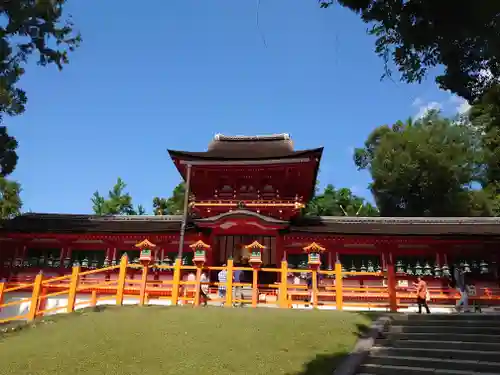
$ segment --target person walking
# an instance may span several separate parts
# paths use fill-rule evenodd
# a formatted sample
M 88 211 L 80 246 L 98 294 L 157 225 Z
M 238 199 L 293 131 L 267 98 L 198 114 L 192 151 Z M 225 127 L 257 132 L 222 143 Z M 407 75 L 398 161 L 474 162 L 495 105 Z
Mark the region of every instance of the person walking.
M 428 306 L 427 299 L 428 301 L 428 290 L 427 283 L 421 278 L 423 277 L 419 277 L 417 278 L 417 282 L 418 283 L 414 284 L 417 290 L 417 295 L 418 313 L 421 314 L 422 312 L 422 307 L 425 307 L 427 315 L 428 314 L 430 314 L 430 310 Z
M 460 298 L 455 307 L 456 311 L 459 312 L 461 311 L 466 312 L 468 311 L 468 294 L 466 281 L 465 279 L 464 264 L 460 262 L 460 265 L 455 267 L 453 275 L 454 279 L 455 287 L 460 294 Z
M 233 306 L 236 307 L 236 306 L 243 307 L 243 303 L 242 301 L 244 298 L 242 290 L 242 286 L 234 286 Z M 241 283 L 242 281 L 242 276 L 243 272 L 240 270 L 235 270 L 233 273 L 233 281 L 236 283 Z M 241 267 L 241 264 L 237 263 L 235 267 Z M 238 300 L 239 302 L 236 301 Z
M 218 289 L 218 295 L 220 299 L 222 299 L 220 307 L 224 306 L 226 298 L 227 288 L 226 290 L 227 276 L 227 270 L 224 268 L 218 274 L 218 280 L 219 284 Z M 223 267 L 227 267 L 226 266 L 226 264 L 223 264 Z

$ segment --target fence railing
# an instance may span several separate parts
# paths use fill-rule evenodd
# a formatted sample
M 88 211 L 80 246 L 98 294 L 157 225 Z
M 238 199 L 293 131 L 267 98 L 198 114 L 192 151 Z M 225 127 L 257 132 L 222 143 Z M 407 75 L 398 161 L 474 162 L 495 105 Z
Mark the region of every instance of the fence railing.
M 0 282 L 0 313 L 10 308 L 14 312 L 8 316 L 1 315 L 0 323 L 21 320 L 32 320 L 42 315 L 66 312 L 70 313 L 79 308 L 101 304 L 111 304 L 122 305 L 126 302 L 140 305 L 151 304 L 191 304 L 196 307 L 205 301 L 205 294 L 212 303 L 218 303 L 227 307 L 244 304 L 254 307 L 265 305 L 274 305 L 283 309 L 308 305 L 313 308 L 350 309 L 379 309 L 395 311 L 415 303 L 415 291 L 412 286 L 398 285 L 397 278 L 394 272 L 343 272 L 341 264 L 337 263 L 334 270 L 289 269 L 286 261 L 281 262 L 280 268 L 266 268 L 236 267 L 231 259 L 225 267 L 183 266 L 178 258 L 174 265 L 158 265 L 144 266 L 130 263 L 125 255 L 118 265 L 99 269 L 82 271 L 79 267 L 73 267 L 70 275 L 46 278 L 41 273 L 35 276 L 33 282 Z M 457 291 L 444 287 L 430 287 L 432 303 L 440 304 L 453 303 L 458 297 Z M 470 296 L 472 301 L 500 304 L 500 288 L 484 288 L 475 296 Z M 211 281 L 203 282 L 202 273 L 210 274 L 211 279 L 217 279 L 217 272 L 227 270 L 227 281 L 223 283 Z M 232 276 L 235 271 L 244 271 L 248 282 L 234 282 Z M 55 298 L 65 303 L 50 307 L 46 302 Z M 12 296 L 21 293 L 30 293 L 29 297 Z M 309 285 L 302 276 L 307 275 L 310 281 Z M 84 294 L 88 298 L 76 298 Z

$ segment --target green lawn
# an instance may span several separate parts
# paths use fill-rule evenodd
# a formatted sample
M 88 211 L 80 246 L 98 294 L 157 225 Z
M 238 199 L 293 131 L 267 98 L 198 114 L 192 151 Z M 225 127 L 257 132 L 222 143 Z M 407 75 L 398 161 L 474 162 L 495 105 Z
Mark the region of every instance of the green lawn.
M 338 362 L 353 346 L 361 329 L 371 322 L 368 316 L 342 312 L 268 309 L 178 308 L 152 307 L 117 307 L 98 312 L 90 311 L 57 317 L 52 321 L 38 323 L 17 332 L 0 336 L 0 375 L 69 375 L 78 374 L 101 375 L 125 375 L 132 374 L 151 375 L 198 374 L 202 375 L 277 374 L 298 375 L 329 374 Z

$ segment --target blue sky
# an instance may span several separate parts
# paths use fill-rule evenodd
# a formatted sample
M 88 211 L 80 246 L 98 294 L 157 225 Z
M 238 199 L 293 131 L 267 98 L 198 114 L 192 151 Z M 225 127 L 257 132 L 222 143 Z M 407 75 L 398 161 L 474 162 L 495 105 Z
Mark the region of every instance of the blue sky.
M 91 195 L 96 190 L 107 192 L 119 176 L 125 180 L 136 204 L 143 204 L 150 211 L 153 196 L 168 196 L 180 179 L 167 153 L 167 148 L 194 151 L 203 151 L 214 134 L 262 134 L 286 132 L 291 134 L 297 149 L 325 146 L 320 178 L 321 184 L 331 183 L 338 187 L 348 187 L 367 198 L 368 174 L 357 171 L 352 161 L 352 149 L 362 145 L 369 132 L 376 126 L 416 115 L 426 107 L 439 107 L 446 113 L 454 113 L 463 103 L 445 92 L 439 91 L 431 78 L 419 86 L 380 80 L 383 63 L 374 53 L 373 38 L 366 35 L 366 26 L 353 13 L 338 7 L 322 11 L 315 0 L 263 0 L 259 1 L 197 0 L 149 0 L 141 4 L 127 0 L 116 2 L 92 0 L 84 1 L 70 0 L 68 9 L 85 40 L 63 72 L 31 65 L 21 83 L 28 93 L 29 104 L 25 115 L 7 121 L 10 131 L 20 142 L 18 167 L 13 175 L 23 186 L 24 209 L 38 212 L 91 213 Z

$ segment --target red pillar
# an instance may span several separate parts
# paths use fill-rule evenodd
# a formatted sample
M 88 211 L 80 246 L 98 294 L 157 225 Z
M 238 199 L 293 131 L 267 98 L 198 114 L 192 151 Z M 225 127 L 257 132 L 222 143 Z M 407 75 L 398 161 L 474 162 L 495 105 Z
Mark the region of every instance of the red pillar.
M 209 234 L 205 234 L 203 242 L 204 241 L 208 246 L 209 244 L 210 248 L 207 255 L 207 266 L 213 266 L 215 263 L 215 257 L 218 250 L 214 248 L 215 243 L 214 239 L 214 235 L 211 231 Z
M 386 252 L 387 270 L 387 282 L 389 298 L 389 306 L 391 312 L 397 312 L 397 296 L 396 289 L 397 285 L 395 269 L 394 264 L 394 256 L 393 252 Z
M 285 257 L 284 243 L 284 238 L 283 234 L 278 231 L 276 234 L 276 239 L 275 243 L 276 249 L 276 262 L 277 266 L 279 265 L 282 260 L 287 260 L 283 258 Z

